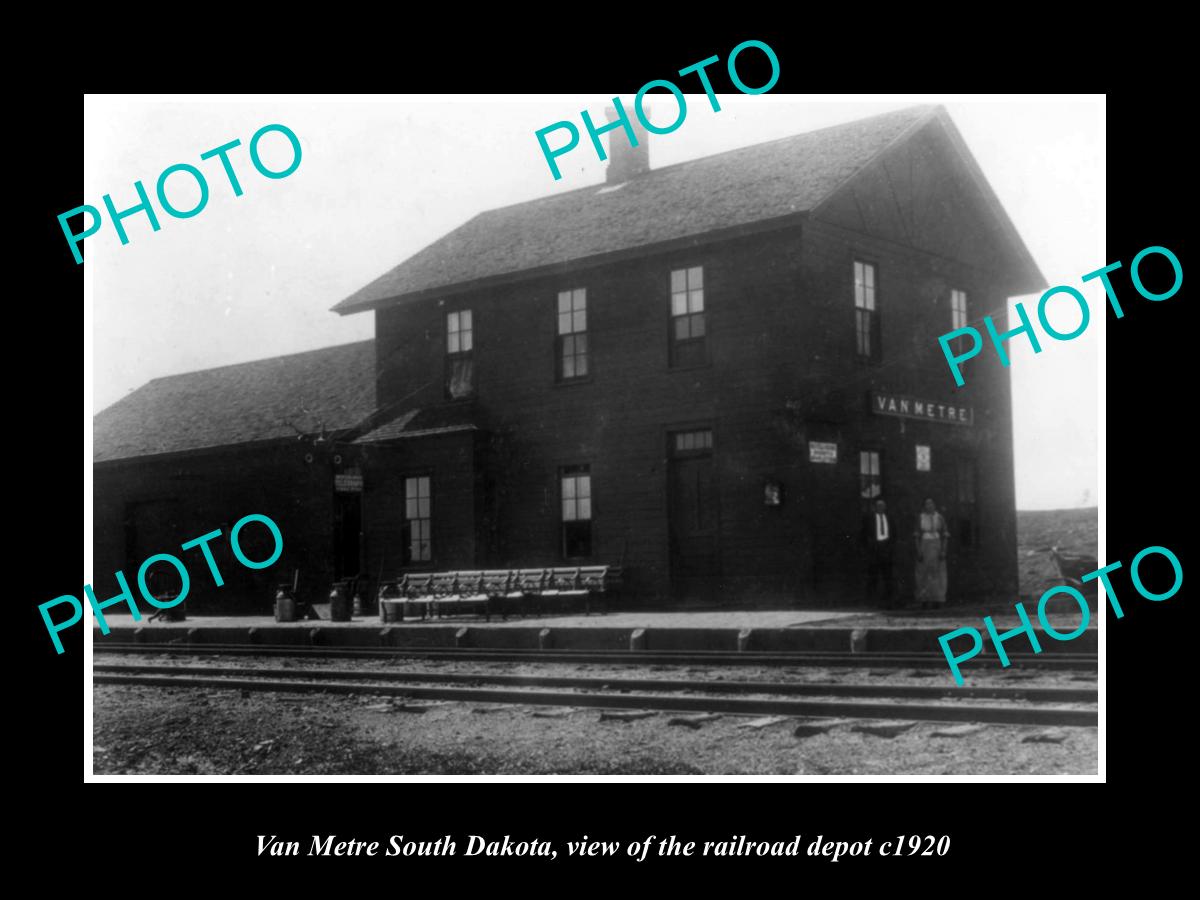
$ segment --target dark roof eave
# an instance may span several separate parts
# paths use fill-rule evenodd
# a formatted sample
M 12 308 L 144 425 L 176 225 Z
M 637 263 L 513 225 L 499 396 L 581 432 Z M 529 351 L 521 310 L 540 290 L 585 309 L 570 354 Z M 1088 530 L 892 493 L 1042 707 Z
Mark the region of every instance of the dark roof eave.
M 519 270 L 378 299 L 348 304 L 345 300 L 330 309 L 340 315 L 348 315 L 400 304 L 407 304 L 432 297 L 466 293 L 488 287 L 519 282 L 567 272 L 577 267 L 595 267 L 615 262 L 663 253 L 692 246 L 711 244 L 759 233 L 781 230 L 797 225 L 810 214 L 807 209 L 786 215 L 660 242 L 568 260 L 564 262 Z
M 100 460 L 93 459 L 93 470 L 110 468 L 131 463 L 139 464 L 165 462 L 177 459 L 185 459 L 224 452 L 267 449 L 271 447 L 307 442 L 311 443 L 318 435 L 314 433 L 301 436 L 295 435 L 234 443 L 193 447 L 182 450 L 114 457 Z M 330 445 L 339 444 L 349 444 L 354 441 L 343 438 L 334 439 L 327 436 L 325 443 Z

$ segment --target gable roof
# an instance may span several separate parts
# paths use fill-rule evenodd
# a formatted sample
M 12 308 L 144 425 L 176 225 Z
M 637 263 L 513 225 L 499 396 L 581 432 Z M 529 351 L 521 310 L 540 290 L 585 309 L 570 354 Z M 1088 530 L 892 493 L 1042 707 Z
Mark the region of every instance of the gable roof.
M 481 213 L 334 306 L 340 314 L 363 311 L 397 299 L 588 258 L 755 224 L 811 210 L 892 143 L 921 127 L 937 115 L 938 107 L 916 106 L 657 169 L 626 182 L 619 189 L 600 192 L 607 185 L 597 185 Z
M 355 428 L 375 409 L 375 359 L 373 339 L 333 347 L 155 379 L 94 416 L 93 460 L 100 462 L 282 438 Z

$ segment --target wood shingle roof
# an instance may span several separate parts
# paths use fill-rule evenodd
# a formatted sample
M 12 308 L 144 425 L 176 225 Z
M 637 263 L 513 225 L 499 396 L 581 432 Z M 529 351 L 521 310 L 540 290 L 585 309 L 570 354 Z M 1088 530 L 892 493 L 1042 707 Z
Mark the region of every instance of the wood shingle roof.
M 401 298 L 480 282 L 501 275 L 524 272 L 749 225 L 811 210 L 899 137 L 927 122 L 938 110 L 932 106 L 916 106 L 648 171 L 612 191 L 599 184 L 481 213 L 332 307 L 341 315 L 361 311 Z
M 373 339 L 311 351 L 155 379 L 94 416 L 93 460 L 100 462 L 284 438 L 335 432 L 360 426 L 375 408 L 375 359 Z

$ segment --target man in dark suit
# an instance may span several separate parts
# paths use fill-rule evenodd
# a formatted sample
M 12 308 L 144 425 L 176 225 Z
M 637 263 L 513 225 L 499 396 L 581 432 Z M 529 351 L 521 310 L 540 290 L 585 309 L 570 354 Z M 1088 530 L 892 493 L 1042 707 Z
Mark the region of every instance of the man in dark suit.
M 892 520 L 886 511 L 886 502 L 882 499 L 876 499 L 874 503 L 874 511 L 864 516 L 862 523 L 861 540 L 866 553 L 867 575 L 866 600 L 869 605 L 877 592 L 876 585 L 881 585 L 883 592 L 883 607 L 891 608 L 894 594 L 893 567 L 893 553 L 895 542 L 895 534 Z

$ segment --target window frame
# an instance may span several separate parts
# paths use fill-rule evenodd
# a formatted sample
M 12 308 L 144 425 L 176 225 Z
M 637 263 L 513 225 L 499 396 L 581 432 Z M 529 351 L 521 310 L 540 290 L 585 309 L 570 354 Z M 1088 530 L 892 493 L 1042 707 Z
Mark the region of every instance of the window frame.
M 555 383 L 560 384 L 573 384 L 591 381 L 593 374 L 592 343 L 588 321 L 587 287 L 583 286 L 561 290 L 556 293 L 554 310 L 555 320 Z M 584 350 L 580 354 L 577 349 L 570 355 L 577 365 L 580 358 L 584 361 L 585 370 L 583 374 L 577 373 L 569 376 L 565 374 L 566 348 L 567 338 L 578 340 L 581 335 L 584 343 Z M 565 333 L 561 331 L 563 315 L 570 317 L 573 330 L 575 323 L 575 317 L 581 313 L 584 318 L 584 328 Z M 574 307 L 576 294 L 582 294 L 583 306 L 581 311 Z M 572 306 L 565 314 L 562 310 L 561 305 L 565 295 Z
M 557 468 L 557 494 L 559 529 L 559 556 L 564 561 L 584 561 L 594 559 L 596 534 L 595 528 L 596 508 L 591 462 L 562 463 Z M 576 503 L 576 518 L 568 519 L 565 514 L 566 495 L 565 484 L 569 477 L 578 480 L 582 475 L 587 477 L 587 493 L 588 511 L 586 519 L 578 518 L 578 504 L 581 497 L 576 484 L 576 493 L 571 499 Z M 573 555 L 569 555 L 568 527 L 577 527 L 579 522 L 587 522 L 587 542 L 586 553 Z
M 444 318 L 445 340 L 443 345 L 445 357 L 444 392 L 446 399 L 454 401 L 470 400 L 476 396 L 477 388 L 474 331 L 475 318 L 471 307 L 461 307 L 446 312 Z M 464 363 L 470 366 L 470 378 L 469 391 L 461 396 L 455 396 L 452 389 L 455 364 Z M 464 350 L 461 346 L 463 333 L 469 335 L 470 347 Z M 461 326 L 461 317 L 465 313 L 469 319 L 469 327 L 464 330 Z M 451 339 L 458 336 L 459 349 L 451 351 Z M 451 331 L 451 317 L 458 317 L 459 327 Z
M 859 447 L 857 474 L 858 480 L 858 496 L 866 512 L 870 512 L 876 500 L 886 496 L 884 484 L 885 470 L 885 456 L 883 448 L 877 445 L 868 445 Z M 877 458 L 877 472 L 863 472 L 864 454 L 874 454 Z M 879 490 L 869 496 L 864 493 L 864 488 L 871 483 L 877 484 Z M 865 479 L 874 479 L 873 483 Z
M 668 454 L 670 458 L 678 459 L 713 455 L 715 440 L 714 429 L 710 424 L 692 426 L 684 426 L 671 429 L 668 433 Z M 702 435 L 707 434 L 707 442 L 701 441 L 699 445 L 685 448 L 679 447 L 679 439 L 685 435 Z
M 402 537 L 402 559 L 405 568 L 434 568 L 436 559 L 433 535 L 433 524 L 435 516 L 433 484 L 435 474 L 430 470 L 422 470 L 404 474 L 402 478 L 403 485 L 402 492 L 403 513 L 401 533 Z M 429 529 L 427 541 L 428 545 L 428 559 L 414 559 L 412 552 L 412 522 L 427 521 Z M 408 517 L 408 504 L 410 500 L 408 493 L 409 481 L 418 481 L 418 492 L 416 497 L 411 498 L 419 503 L 420 499 L 426 499 L 428 504 L 428 517 Z M 428 494 L 426 498 L 421 498 L 419 491 L 419 483 L 422 478 L 428 482 Z
M 682 370 L 710 365 L 709 337 L 711 332 L 707 289 L 703 263 L 694 264 L 672 265 L 668 268 L 667 284 L 668 302 L 667 312 L 668 344 L 668 367 L 673 370 Z M 677 338 L 677 322 L 680 318 L 688 321 L 689 338 Z M 675 297 L 681 293 L 684 299 L 685 312 L 679 314 L 675 313 Z M 678 271 L 684 274 L 683 292 L 675 291 L 675 275 Z M 700 309 L 692 312 L 691 301 L 693 292 L 699 292 Z M 690 334 L 698 318 L 701 323 L 703 333 L 698 337 Z M 699 272 L 699 287 L 693 287 L 691 281 L 694 270 Z M 696 359 L 681 359 L 681 354 L 696 355 Z
M 965 289 L 951 287 L 950 292 L 951 332 L 968 326 L 969 321 L 970 295 Z M 955 356 L 961 357 L 965 349 L 966 335 L 959 335 L 952 339 L 951 347 Z M 960 373 L 965 374 L 969 360 L 959 360 L 958 365 Z M 955 302 L 958 296 L 962 298 L 962 307 L 961 312 L 957 307 Z M 960 311 L 962 322 L 958 322 Z
M 851 275 L 851 293 L 854 306 L 854 340 L 855 358 L 861 362 L 878 363 L 883 359 L 880 302 L 880 276 L 878 264 L 866 257 L 856 255 L 852 258 Z M 859 267 L 862 267 L 863 306 L 859 306 Z M 864 315 L 866 320 L 867 352 L 862 352 L 862 340 Z M 870 279 L 866 278 L 868 268 L 870 272 Z M 867 292 L 869 288 L 870 294 L 868 299 Z
M 950 295 L 951 323 L 951 330 L 956 330 L 966 327 L 969 321 L 969 296 L 968 292 L 960 288 L 950 288 Z M 960 311 L 955 302 L 958 297 L 962 297 L 962 308 Z M 961 312 L 961 323 L 957 320 Z

